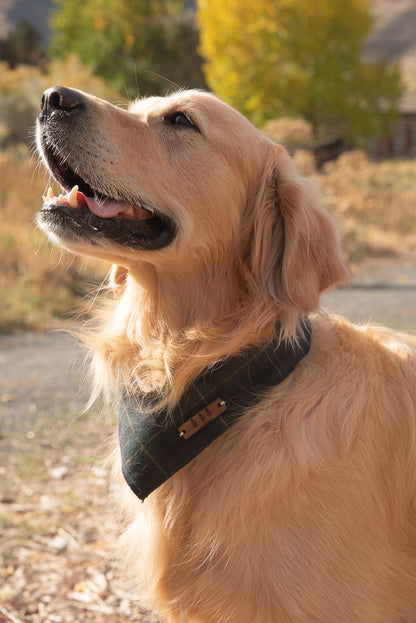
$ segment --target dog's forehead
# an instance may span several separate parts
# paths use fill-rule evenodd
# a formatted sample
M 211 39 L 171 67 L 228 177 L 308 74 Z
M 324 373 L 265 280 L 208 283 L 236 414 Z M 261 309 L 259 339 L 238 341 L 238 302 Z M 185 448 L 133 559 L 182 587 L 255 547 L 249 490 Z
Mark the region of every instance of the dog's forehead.
M 154 96 L 153 97 L 149 97 L 137 99 L 130 103 L 129 108 L 129 112 L 145 115 L 150 112 L 161 108 L 165 99 L 166 98 Z
M 196 118 L 202 122 L 205 120 L 212 123 L 221 116 L 222 122 L 227 121 L 237 124 L 241 123 L 246 124 L 250 123 L 242 115 L 212 94 L 207 92 L 194 90 L 182 91 L 172 95 L 164 97 L 151 97 L 135 100 L 131 105 L 129 111 L 145 117 L 162 115 L 168 112 L 179 111 L 186 111 L 194 114 Z

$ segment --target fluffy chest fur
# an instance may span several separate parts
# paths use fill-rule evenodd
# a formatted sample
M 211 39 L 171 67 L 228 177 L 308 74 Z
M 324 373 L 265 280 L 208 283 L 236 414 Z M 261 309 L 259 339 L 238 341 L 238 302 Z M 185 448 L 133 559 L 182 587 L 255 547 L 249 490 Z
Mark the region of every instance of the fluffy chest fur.
M 416 616 L 416 603 L 413 598 L 416 575 L 416 558 L 414 496 L 416 492 L 415 453 L 416 340 L 408 342 L 389 332 L 355 328 L 337 320 L 314 319 L 314 338 L 311 351 L 290 377 L 193 462 L 160 488 L 141 506 L 131 499 L 135 521 L 125 537 L 125 547 L 133 565 L 140 550 L 136 577 L 141 577 L 140 595 L 145 595 L 144 603 L 174 623 L 208 621 L 241 623 L 322 622 L 380 622 L 413 621 Z

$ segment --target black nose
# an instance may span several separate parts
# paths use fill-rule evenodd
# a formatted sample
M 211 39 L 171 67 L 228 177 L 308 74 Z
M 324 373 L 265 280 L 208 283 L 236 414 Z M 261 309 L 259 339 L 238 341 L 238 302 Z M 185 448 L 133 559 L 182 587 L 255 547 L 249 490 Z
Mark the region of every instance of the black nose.
M 61 86 L 55 86 L 46 90 L 43 94 L 41 100 L 41 115 L 46 117 L 57 111 L 64 111 L 68 113 L 85 107 L 86 100 L 82 93 L 76 90 Z

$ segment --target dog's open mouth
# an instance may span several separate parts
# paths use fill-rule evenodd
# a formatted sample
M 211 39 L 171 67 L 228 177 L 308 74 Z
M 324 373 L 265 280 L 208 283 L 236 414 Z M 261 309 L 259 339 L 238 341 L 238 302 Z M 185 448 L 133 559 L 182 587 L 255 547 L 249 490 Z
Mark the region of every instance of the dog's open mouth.
M 66 165 L 57 162 L 56 157 L 47 153 L 47 161 L 53 175 L 65 191 L 56 198 L 51 187 L 43 198 L 44 203 L 40 215 L 40 222 L 53 232 L 63 239 L 83 239 L 94 245 L 104 237 L 124 246 L 142 249 L 155 250 L 167 246 L 176 235 L 176 227 L 171 219 L 139 201 L 133 202 L 108 196 L 98 191 Z

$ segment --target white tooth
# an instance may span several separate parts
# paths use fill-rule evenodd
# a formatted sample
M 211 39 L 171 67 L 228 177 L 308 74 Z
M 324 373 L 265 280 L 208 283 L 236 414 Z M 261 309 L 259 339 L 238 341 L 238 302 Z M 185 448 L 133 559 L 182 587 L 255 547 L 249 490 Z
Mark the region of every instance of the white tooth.
M 79 207 L 78 206 L 77 195 L 78 189 L 78 185 L 75 185 L 67 196 L 68 204 L 69 202 L 70 207 L 75 208 Z
M 50 202 L 54 197 L 53 191 L 51 187 L 49 187 L 49 188 L 46 195 L 42 195 L 42 198 L 45 203 Z

